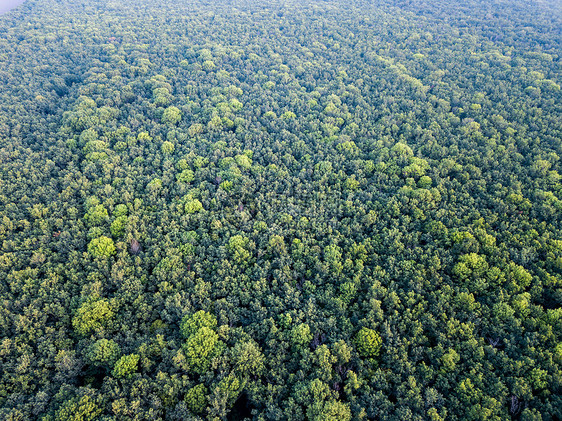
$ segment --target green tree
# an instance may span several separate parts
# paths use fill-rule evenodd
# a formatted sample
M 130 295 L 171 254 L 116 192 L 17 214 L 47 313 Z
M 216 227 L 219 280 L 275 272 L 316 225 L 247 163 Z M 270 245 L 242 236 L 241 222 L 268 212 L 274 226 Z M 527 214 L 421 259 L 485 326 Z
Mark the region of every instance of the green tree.
M 72 321 L 72 324 L 76 332 L 81 335 L 84 335 L 104 329 L 114 317 L 114 312 L 110 303 L 104 299 L 98 299 L 100 300 L 85 301 L 78 309 Z
M 195 414 L 200 414 L 204 411 L 208 401 L 208 394 L 209 392 L 207 388 L 204 384 L 198 384 L 188 390 L 185 396 L 184 400 L 191 411 Z
M 320 408 L 314 408 L 312 416 L 310 419 L 316 421 L 347 421 L 351 420 L 351 411 L 349 405 L 336 400 L 329 400 L 323 404 Z
M 373 330 L 365 327 L 364 327 L 355 335 L 355 343 L 357 351 L 360 356 L 367 358 L 376 358 L 380 353 L 382 345 L 382 340 L 379 334 Z
M 193 171 L 189 169 L 185 169 L 185 170 L 178 174 L 176 178 L 179 183 L 189 184 L 190 183 L 195 179 L 194 173 Z
M 164 110 L 162 117 L 162 122 L 164 123 L 168 123 L 172 125 L 176 125 L 181 119 L 181 114 L 180 110 L 176 107 L 174 106 L 170 106 Z
M 454 371 L 456 367 L 456 364 L 459 362 L 460 358 L 459 354 L 453 349 L 449 349 L 448 352 L 443 355 L 441 359 L 443 367 L 444 370 L 449 371 Z
M 112 239 L 108 237 L 104 236 L 100 236 L 100 237 L 92 239 L 88 245 L 88 251 L 92 256 L 97 257 L 103 257 L 107 258 L 110 257 L 116 253 L 116 249 Z
M 138 354 L 123 355 L 115 364 L 112 373 L 114 377 L 119 378 L 124 378 L 131 377 L 138 369 L 138 365 L 140 358 Z
M 180 326 L 180 332 L 184 338 L 188 338 L 197 333 L 201 328 L 205 327 L 211 330 L 215 329 L 217 325 L 217 320 L 215 316 L 202 310 L 200 310 L 193 314 L 184 316 L 181 321 Z
M 218 356 L 222 350 L 222 344 L 217 334 L 208 327 L 204 326 L 197 330 L 194 334 L 190 335 L 183 348 L 190 370 L 196 373 L 201 374 L 209 370 L 213 358 Z
M 128 221 L 128 220 L 127 216 L 119 216 L 111 223 L 110 230 L 113 237 L 117 238 L 122 237 L 125 233 L 126 228 Z
M 103 205 L 99 204 L 89 208 L 84 217 L 85 221 L 89 226 L 93 226 L 100 225 L 105 222 L 109 219 L 109 215 L 107 209 Z
M 74 398 L 66 402 L 56 411 L 55 418 L 56 421 L 93 421 L 99 418 L 103 411 L 96 399 L 88 395 L 86 395 L 79 398 Z
M 259 376 L 263 371 L 265 367 L 265 359 L 258 345 L 253 341 L 245 341 L 243 342 L 238 342 L 230 352 L 234 371 L 242 378 L 246 378 L 249 376 Z
M 201 202 L 198 199 L 188 198 L 185 204 L 185 212 L 189 214 L 191 214 L 202 211 L 203 210 L 203 206 Z
M 305 323 L 301 323 L 301 324 L 294 326 L 291 330 L 290 334 L 292 343 L 298 348 L 303 348 L 308 346 L 312 340 L 312 334 L 309 325 Z
M 249 239 L 240 235 L 233 235 L 229 240 L 227 248 L 231 253 L 234 262 L 240 264 L 247 263 L 251 256 L 247 248 L 249 244 Z
M 98 340 L 93 344 L 89 348 L 87 354 L 88 359 L 93 363 L 97 365 L 107 365 L 111 367 L 113 366 L 120 356 L 121 352 L 119 345 L 115 341 L 108 339 L 103 338 Z
M 175 147 L 173 143 L 168 141 L 166 141 L 162 143 L 161 149 L 162 153 L 166 155 L 170 155 L 174 151 Z

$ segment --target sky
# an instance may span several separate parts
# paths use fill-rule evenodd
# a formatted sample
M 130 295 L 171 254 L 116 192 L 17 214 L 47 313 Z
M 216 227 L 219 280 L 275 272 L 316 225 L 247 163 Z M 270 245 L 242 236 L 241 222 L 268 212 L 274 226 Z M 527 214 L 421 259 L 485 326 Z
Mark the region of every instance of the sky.
M 0 0 L 0 14 L 5 12 L 11 9 L 24 2 L 24 0 Z

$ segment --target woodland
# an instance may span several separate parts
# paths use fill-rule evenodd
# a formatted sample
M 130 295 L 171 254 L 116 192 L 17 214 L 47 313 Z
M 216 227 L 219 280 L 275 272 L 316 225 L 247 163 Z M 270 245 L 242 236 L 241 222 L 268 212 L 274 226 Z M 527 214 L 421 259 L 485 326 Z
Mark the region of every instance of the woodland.
M 562 3 L 557 0 L 172 0 L 30 0 L 0 17 L 0 419 L 12 421 L 228 420 L 351 421 L 562 420 Z

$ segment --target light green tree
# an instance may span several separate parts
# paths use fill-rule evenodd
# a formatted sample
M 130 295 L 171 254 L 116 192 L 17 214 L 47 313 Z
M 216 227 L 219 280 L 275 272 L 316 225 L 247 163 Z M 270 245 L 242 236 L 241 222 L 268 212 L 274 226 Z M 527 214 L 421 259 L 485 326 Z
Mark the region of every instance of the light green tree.
M 172 153 L 174 151 L 175 147 L 173 143 L 169 141 L 164 141 L 161 147 L 162 154 L 168 155 Z
M 202 310 L 200 310 L 193 314 L 184 316 L 180 324 L 180 331 L 183 337 L 188 338 L 197 333 L 199 329 L 205 327 L 214 330 L 217 325 L 217 320 L 215 316 Z
M 84 217 L 85 220 L 88 226 L 93 226 L 102 224 L 108 220 L 109 216 L 107 209 L 103 205 L 99 204 L 89 208 Z
M 140 359 L 139 355 L 135 354 L 129 354 L 121 357 L 115 364 L 114 368 L 112 372 L 113 376 L 119 378 L 124 378 L 132 376 L 138 369 L 138 364 Z
M 382 345 L 382 340 L 379 334 L 373 330 L 365 327 L 364 327 L 355 335 L 355 342 L 356 348 L 360 356 L 367 358 L 373 358 L 377 357 L 380 353 Z
M 249 242 L 248 238 L 244 237 L 241 235 L 235 235 L 230 238 L 227 248 L 230 252 L 234 262 L 242 264 L 246 262 L 250 259 L 251 255 L 247 249 Z
M 192 182 L 194 180 L 195 176 L 193 171 L 189 169 L 185 169 L 180 173 L 176 176 L 176 178 L 178 182 L 187 184 Z
M 117 238 L 122 237 L 125 233 L 126 226 L 129 219 L 125 216 L 119 216 L 111 223 L 110 230 L 113 237 Z
M 165 109 L 162 116 L 162 122 L 164 123 L 168 123 L 174 125 L 178 123 L 181 119 L 181 112 L 177 107 L 173 106 L 172 106 Z
M 92 239 L 88 245 L 88 251 L 92 256 L 97 257 L 110 257 L 116 253 L 116 249 L 113 241 L 111 238 L 104 236 L 100 236 L 100 237 Z
M 190 410 L 195 414 L 201 414 L 204 410 L 207 405 L 208 397 L 209 392 L 207 388 L 204 384 L 198 384 L 188 390 L 185 396 L 184 400 Z
M 96 399 L 88 395 L 86 395 L 79 398 L 74 398 L 64 403 L 55 413 L 55 421 L 94 421 L 101 415 L 102 409 L 99 405 Z
M 191 214 L 202 211 L 203 210 L 203 206 L 201 202 L 197 199 L 189 198 L 185 204 L 185 211 L 186 213 Z
M 106 299 L 99 299 L 101 300 L 87 301 L 80 306 L 72 322 L 74 328 L 77 333 L 81 335 L 86 335 L 92 332 L 98 331 L 106 327 L 109 321 L 115 316 L 111 304 Z
M 292 328 L 290 333 L 291 341 L 296 348 L 303 348 L 308 346 L 313 338 L 309 325 L 305 323 L 300 324 Z
M 195 334 L 190 335 L 184 347 L 184 351 L 190 371 L 201 374 L 209 370 L 213 358 L 219 355 L 222 345 L 219 340 L 218 334 L 213 331 L 209 327 L 203 326 L 194 333 Z

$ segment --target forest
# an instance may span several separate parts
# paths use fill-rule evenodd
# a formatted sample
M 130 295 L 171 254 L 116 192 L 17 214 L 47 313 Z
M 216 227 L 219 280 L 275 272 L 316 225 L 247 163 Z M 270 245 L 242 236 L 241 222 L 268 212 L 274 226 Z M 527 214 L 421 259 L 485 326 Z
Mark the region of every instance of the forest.
M 352 421 L 562 420 L 562 3 L 558 0 L 31 0 L 0 16 L 0 420 L 12 421 L 226 420 Z

